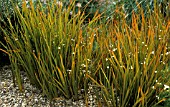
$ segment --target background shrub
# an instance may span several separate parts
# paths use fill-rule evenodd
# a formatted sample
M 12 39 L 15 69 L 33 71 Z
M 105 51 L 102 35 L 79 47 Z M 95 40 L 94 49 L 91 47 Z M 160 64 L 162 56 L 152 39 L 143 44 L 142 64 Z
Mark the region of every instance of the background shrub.
M 132 13 L 134 12 L 136 13 L 140 13 L 140 9 L 139 6 L 141 7 L 145 16 L 147 17 L 147 15 L 151 13 L 152 15 L 152 11 L 154 13 L 153 11 L 157 10 L 159 14 L 161 14 L 163 18 L 168 18 L 170 13 L 169 10 L 170 9 L 168 0 L 121 0 L 124 7 L 124 10 L 126 14 L 127 22 L 128 20 L 130 24 L 132 19 Z

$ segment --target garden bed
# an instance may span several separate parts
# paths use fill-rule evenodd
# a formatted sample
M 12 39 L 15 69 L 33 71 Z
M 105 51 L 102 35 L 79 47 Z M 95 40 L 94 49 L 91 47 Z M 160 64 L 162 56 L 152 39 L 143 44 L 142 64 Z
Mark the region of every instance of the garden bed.
M 18 6 L 13 6 L 14 14 L 17 19 L 16 23 L 11 23 L 14 21 L 9 18 L 7 27 L 1 27 L 2 32 L 3 32 L 6 44 L 1 44 L 6 49 L 0 49 L 9 56 L 10 66 L 3 67 L 1 73 L 1 98 L 0 103 L 6 106 L 10 106 L 11 103 L 19 104 L 19 106 L 31 105 L 52 106 L 93 106 L 134 107 L 139 106 L 143 107 L 150 106 L 155 106 L 159 104 L 168 105 L 169 98 L 170 72 L 169 63 L 170 53 L 169 34 L 170 22 L 167 10 L 163 10 L 167 14 L 162 14 L 162 8 L 159 4 L 159 2 L 151 3 L 153 8 L 145 10 L 146 4 L 142 2 L 129 4 L 129 5 L 120 6 L 113 3 L 114 14 L 106 14 L 110 12 L 105 8 L 104 13 L 98 11 L 94 13 L 90 12 L 91 8 L 95 11 L 95 6 L 90 4 L 86 8 L 90 10 L 88 12 L 82 7 L 81 3 L 77 2 L 68 3 L 65 8 L 60 2 L 45 3 L 45 4 L 40 3 L 36 4 L 25 1 L 22 3 L 22 9 L 18 8 Z M 131 5 L 135 5 L 133 11 L 132 10 Z M 88 17 L 92 14 L 93 17 Z

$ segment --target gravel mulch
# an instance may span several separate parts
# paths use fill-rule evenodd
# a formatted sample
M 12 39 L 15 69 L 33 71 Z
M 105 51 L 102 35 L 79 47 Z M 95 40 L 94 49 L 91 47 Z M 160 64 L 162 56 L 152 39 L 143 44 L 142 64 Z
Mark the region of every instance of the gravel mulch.
M 58 98 L 57 100 L 53 101 L 50 102 L 46 97 L 41 94 L 41 91 L 31 85 L 27 77 L 23 74 L 22 75 L 23 79 L 24 77 L 24 87 L 25 89 L 23 93 L 20 92 L 18 88 L 19 87 L 15 87 L 12 78 L 12 74 L 11 70 L 9 66 L 4 66 L 0 71 L 0 107 L 86 107 L 84 100 L 72 101 L 74 100 L 67 100 L 63 98 Z M 88 107 L 97 107 L 96 103 L 95 96 L 90 94 L 90 92 L 89 91 L 88 99 L 89 99 L 88 103 Z

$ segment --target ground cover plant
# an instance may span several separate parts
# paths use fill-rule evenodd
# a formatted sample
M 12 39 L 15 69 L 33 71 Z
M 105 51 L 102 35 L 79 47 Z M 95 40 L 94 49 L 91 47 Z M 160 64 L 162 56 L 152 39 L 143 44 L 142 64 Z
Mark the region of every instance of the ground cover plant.
M 143 106 L 141 107 L 150 106 L 156 106 L 157 104 L 168 105 L 169 97 L 169 84 L 170 64 L 168 64 L 169 60 L 170 43 L 169 41 L 170 33 L 169 29 L 170 21 L 168 18 L 164 18 L 159 9 L 161 8 L 154 8 L 154 12 L 149 12 L 147 16 L 145 15 L 141 5 L 137 5 L 138 13 L 132 12 L 132 18 L 131 23 L 127 23 L 126 14 L 122 7 L 115 7 L 115 14 L 108 19 L 108 17 L 102 17 L 103 13 L 95 13 L 94 15 L 88 23 L 84 24 L 87 16 L 83 10 L 75 5 L 76 1 L 73 1 L 67 5 L 67 8 L 65 8 L 55 0 L 52 4 L 50 3 L 45 6 L 41 3 L 36 5 L 36 9 L 32 1 L 28 5 L 25 0 L 22 5 L 22 11 L 18 8 L 14 8 L 15 15 L 18 20 L 18 24 L 14 27 L 9 17 L 8 20 L 10 32 L 4 28 L 0 27 L 4 34 L 7 45 L 4 45 L 5 50 L 0 49 L 9 55 L 12 68 L 13 76 L 13 80 L 22 92 L 24 85 L 22 82 L 22 78 L 20 74 L 20 70 L 23 70 L 27 75 L 33 85 L 43 90 L 43 94 L 47 96 L 49 99 L 54 100 L 61 96 L 65 97 L 67 99 L 71 99 L 78 100 L 80 94 L 84 96 L 84 100 L 88 101 L 87 92 L 90 85 L 95 89 L 94 91 L 98 99 L 98 107 L 103 105 L 116 107 L 118 106 L 122 107 Z M 71 11 L 73 15 L 69 16 Z M 154 7 L 158 7 L 156 3 Z M 71 10 L 77 9 L 75 12 Z

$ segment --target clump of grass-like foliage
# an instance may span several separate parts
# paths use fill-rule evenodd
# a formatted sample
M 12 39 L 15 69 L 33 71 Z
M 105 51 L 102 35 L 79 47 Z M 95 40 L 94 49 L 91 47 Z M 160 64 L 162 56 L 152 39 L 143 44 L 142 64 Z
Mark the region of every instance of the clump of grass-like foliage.
M 43 90 L 43 94 L 47 96 L 50 99 L 54 100 L 58 97 L 63 96 L 68 99 L 72 98 L 78 101 L 80 93 L 84 96 L 84 100 L 88 100 L 87 93 L 90 84 L 92 86 L 97 97 L 98 105 L 100 106 L 104 105 L 116 107 L 118 106 L 123 107 L 131 107 L 140 106 L 144 107 L 149 106 L 153 106 L 160 104 L 169 100 L 165 94 L 168 93 L 169 85 L 170 65 L 168 64 L 170 47 L 169 37 L 170 37 L 169 29 L 170 19 L 166 24 L 163 17 L 159 12 L 159 8 L 155 8 L 154 12 L 148 13 L 147 18 L 144 13 L 142 7 L 138 6 L 138 13 L 132 12 L 132 20 L 130 26 L 126 19 L 126 13 L 123 13 L 122 8 L 116 8 L 115 13 L 111 19 L 105 23 L 103 23 L 103 18 L 101 18 L 101 14 L 95 14 L 89 22 L 84 25 L 84 22 L 87 16 L 79 7 L 78 12 L 74 11 L 72 16 L 70 18 L 70 11 L 75 9 L 75 1 L 71 2 L 66 8 L 64 7 L 54 0 L 54 3 L 48 3 L 45 7 L 40 3 L 37 4 L 35 9 L 33 2 L 29 1 L 29 8 L 24 0 L 22 4 L 22 10 L 14 6 L 15 17 L 19 20 L 14 29 L 14 27 L 9 17 L 8 20 L 9 25 L 8 27 L 9 31 L 1 27 L 4 34 L 7 45 L 4 46 L 6 50 L 0 49 L 9 55 L 12 68 L 13 80 L 18 86 L 21 91 L 25 88 L 19 71 L 23 70 L 27 75 L 32 84 Z M 119 18 L 113 18 L 119 14 Z M 83 89 L 83 93 L 79 92 Z
M 127 25 L 126 20 L 122 19 L 122 22 L 118 22 L 117 24 L 108 24 L 107 29 L 105 24 L 100 26 L 101 33 L 97 33 L 97 41 L 99 48 L 97 53 L 100 54 L 100 61 L 96 62 L 96 67 L 94 77 L 89 75 L 88 76 L 94 83 L 94 88 L 102 90 L 100 91 L 96 91 L 97 97 L 101 103 L 105 102 L 108 107 L 112 105 L 115 107 L 119 106 L 124 107 L 140 106 L 144 107 L 149 106 L 153 106 L 159 103 L 166 101 L 170 97 L 162 97 L 162 93 L 166 92 L 166 94 L 169 93 L 169 74 L 170 69 L 168 63 L 170 59 L 169 54 L 169 38 L 170 36 L 168 23 L 163 23 L 157 13 L 153 14 L 148 18 L 144 18 L 144 14 L 142 13 L 138 15 L 136 14 L 131 15 L 133 18 L 131 27 Z M 142 14 L 142 21 L 141 21 L 139 17 Z M 139 26 L 139 22 L 141 22 L 140 28 Z M 156 20 L 150 20 L 154 18 Z M 158 96 L 161 95 L 161 98 Z

